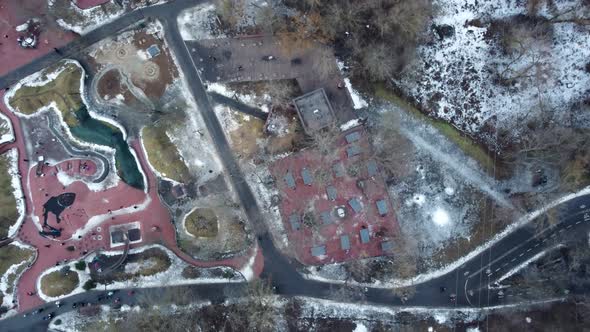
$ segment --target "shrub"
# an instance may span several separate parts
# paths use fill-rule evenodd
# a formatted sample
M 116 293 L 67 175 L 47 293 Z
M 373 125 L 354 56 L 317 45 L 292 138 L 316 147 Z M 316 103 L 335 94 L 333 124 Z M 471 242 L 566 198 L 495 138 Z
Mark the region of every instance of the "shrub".
M 76 269 L 82 271 L 86 269 L 86 262 L 83 260 L 76 262 L 74 266 L 75 266 Z
M 97 286 L 97 284 L 95 280 L 91 279 L 87 281 L 86 281 L 83 286 L 83 289 L 87 291 L 92 290 L 90 289 L 95 289 Z

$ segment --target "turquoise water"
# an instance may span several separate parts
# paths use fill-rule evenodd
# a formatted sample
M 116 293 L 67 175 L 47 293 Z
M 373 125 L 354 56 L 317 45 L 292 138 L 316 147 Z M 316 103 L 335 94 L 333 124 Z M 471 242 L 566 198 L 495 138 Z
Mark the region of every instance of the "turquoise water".
M 72 134 L 82 140 L 92 143 L 108 146 L 115 149 L 115 161 L 118 174 L 123 181 L 133 187 L 143 190 L 145 186 L 142 175 L 138 167 L 138 165 L 132 153 L 129 146 L 124 139 L 122 133 L 117 129 L 91 117 L 85 106 L 76 112 L 76 117 L 81 125 L 71 128 Z

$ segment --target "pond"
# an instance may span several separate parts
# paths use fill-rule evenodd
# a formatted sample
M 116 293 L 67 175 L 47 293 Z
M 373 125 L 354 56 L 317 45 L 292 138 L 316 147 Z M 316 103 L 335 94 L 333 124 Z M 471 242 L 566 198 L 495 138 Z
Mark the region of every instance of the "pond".
M 138 167 L 138 164 L 130 150 L 130 147 L 124 139 L 121 131 L 117 128 L 104 122 L 92 118 L 84 105 L 76 113 L 76 117 L 80 125 L 72 127 L 71 131 L 73 135 L 82 140 L 92 143 L 108 146 L 115 149 L 115 161 L 118 174 L 123 181 L 133 187 L 143 190 L 145 185 L 143 181 L 143 177 Z

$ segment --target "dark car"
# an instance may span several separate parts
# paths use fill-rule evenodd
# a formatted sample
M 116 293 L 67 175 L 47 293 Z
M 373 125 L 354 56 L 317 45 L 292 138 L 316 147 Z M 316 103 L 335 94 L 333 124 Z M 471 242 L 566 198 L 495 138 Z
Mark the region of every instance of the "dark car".
M 42 320 L 49 320 L 53 318 L 55 314 L 54 313 L 50 313 L 42 318 L 44 319 Z
M 38 314 L 42 312 L 43 312 L 44 308 L 40 308 L 32 312 L 32 314 Z
M 267 61 L 272 61 L 277 59 L 275 57 L 271 55 L 266 55 L 268 56 L 264 56 L 262 59 L 262 60 Z
M 72 304 L 72 308 L 76 309 L 79 305 L 77 302 L 75 302 Z

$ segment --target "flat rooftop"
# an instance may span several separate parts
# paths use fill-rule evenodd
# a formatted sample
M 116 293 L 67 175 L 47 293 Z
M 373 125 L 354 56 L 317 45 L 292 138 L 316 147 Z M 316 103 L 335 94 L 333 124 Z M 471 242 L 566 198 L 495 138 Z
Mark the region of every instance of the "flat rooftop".
M 335 122 L 334 112 L 326 94 L 323 88 L 315 90 L 298 97 L 293 100 L 304 129 L 308 133 L 322 129 L 329 126 Z

